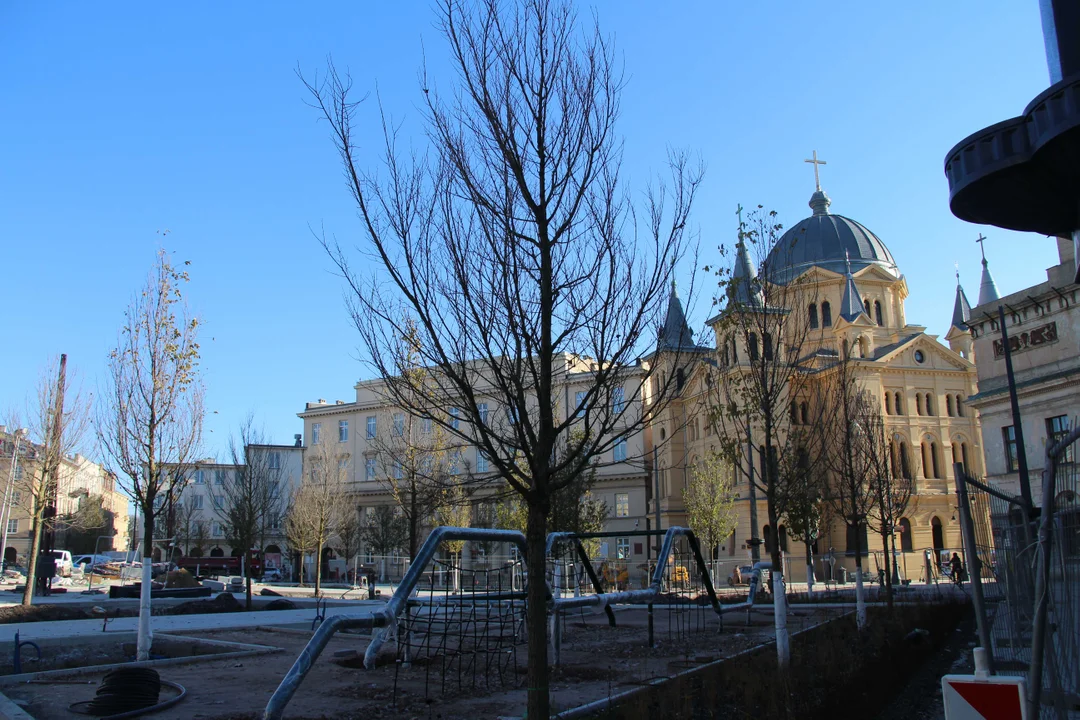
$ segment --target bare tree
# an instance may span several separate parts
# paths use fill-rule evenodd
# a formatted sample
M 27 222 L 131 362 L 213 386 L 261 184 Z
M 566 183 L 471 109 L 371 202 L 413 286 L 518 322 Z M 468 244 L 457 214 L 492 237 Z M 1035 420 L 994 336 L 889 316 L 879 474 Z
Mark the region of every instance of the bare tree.
M 856 620 L 860 630 L 866 627 L 867 618 L 862 559 L 867 553 L 863 538 L 867 528 L 868 518 L 876 499 L 875 483 L 886 449 L 881 444 L 885 435 L 877 431 L 881 420 L 877 401 L 857 381 L 857 360 L 845 351 L 830 370 L 822 385 L 830 411 L 819 427 L 830 471 L 827 498 L 837 516 L 844 520 L 848 538 L 848 551 L 854 554 L 856 569 Z
M 687 516 L 687 523 L 701 542 L 701 546 L 708 553 L 707 560 L 713 560 L 713 554 L 720 543 L 731 534 L 737 526 L 738 519 L 735 507 L 734 477 L 732 465 L 722 454 L 710 453 L 691 472 L 683 498 Z
M 810 468 L 809 461 L 799 463 L 803 471 L 791 486 L 785 516 L 788 538 L 804 542 L 808 592 L 813 592 L 815 577 L 813 562 L 813 546 L 822 537 L 822 531 L 828 527 L 831 514 L 826 500 L 827 484 L 824 471 Z
M 436 518 L 439 525 L 466 528 L 471 526 L 474 513 L 469 491 L 464 484 L 450 485 L 442 492 L 436 512 Z M 465 540 L 450 540 L 442 542 L 443 547 L 448 556 L 452 567 L 451 574 L 454 591 L 460 590 L 460 569 L 462 554 L 465 544 Z
M 458 86 L 448 97 L 424 77 L 423 98 L 430 141 L 427 155 L 399 151 L 396 125 L 386 120 L 384 176 L 365 174 L 351 130 L 357 105 L 350 97 L 351 81 L 331 68 L 326 78 L 308 83 L 316 105 L 329 122 L 361 220 L 367 257 L 378 257 L 380 272 L 361 276 L 340 246 L 324 243 L 350 287 L 353 315 L 371 363 L 384 379 L 390 401 L 411 415 L 432 420 L 464 444 L 474 443 L 528 506 L 529 716 L 548 716 L 544 540 L 551 497 L 618 442 L 639 432 L 645 421 L 637 403 L 611 403 L 616 388 L 637 399 L 652 373 L 634 361 L 655 342 L 673 270 L 685 254 L 689 213 L 701 176 L 681 154 L 671 160 L 673 183 L 650 194 L 641 213 L 635 212 L 620 177 L 621 145 L 615 131 L 623 82 L 611 43 L 594 25 L 581 32 L 570 0 L 439 1 L 436 11 L 455 66 Z M 587 431 L 570 443 L 570 429 L 577 421 L 558 412 L 557 386 L 569 370 L 567 357 L 595 358 L 596 371 L 588 375 L 584 405 Z M 396 332 L 403 315 L 416 323 L 415 349 L 426 371 L 426 384 L 417 387 L 402 370 L 407 354 Z M 669 379 L 651 395 L 660 406 L 675 383 Z
M 294 559 L 297 581 L 301 586 L 305 584 L 304 561 L 308 554 L 316 552 L 317 546 L 317 539 L 314 526 L 309 520 L 311 499 L 310 494 L 307 490 L 307 484 L 302 481 L 292 489 L 289 497 L 283 525 L 286 543 Z
M 279 456 L 276 463 L 273 451 L 266 448 L 267 442 L 263 432 L 255 428 L 253 418 L 249 416 L 230 440 L 230 453 L 234 470 L 223 474 L 212 504 L 224 530 L 226 539 L 233 548 L 241 550 L 245 559 L 244 567 L 246 608 L 251 609 L 251 588 L 253 572 L 252 548 L 260 544 L 265 530 L 279 508 L 279 492 L 284 476 Z
M 367 461 L 376 463 L 376 473 L 381 484 L 389 491 L 407 526 L 406 550 L 411 561 L 415 558 L 426 532 L 442 502 L 447 489 L 447 472 L 452 452 L 448 446 L 446 434 L 440 426 L 401 410 L 396 410 L 377 416 L 375 432 L 368 437 L 369 446 L 375 453 L 375 457 Z M 412 374 L 423 372 L 411 366 L 405 371 Z M 417 378 L 416 383 L 423 383 L 422 378 Z
M 358 553 L 363 534 L 364 527 L 360 514 L 360 509 L 347 498 L 342 498 L 339 507 L 338 517 L 335 522 L 335 538 L 339 552 L 347 563 L 353 563 Z
M 202 509 L 195 506 L 194 497 L 182 497 L 173 503 L 173 528 L 176 545 L 182 554 L 192 555 L 193 539 L 201 524 Z M 163 533 L 159 530 L 159 535 L 168 536 Z
M 286 523 L 286 533 L 294 550 L 313 553 L 315 569 L 315 597 L 319 596 L 321 590 L 323 554 L 337 531 L 341 504 L 349 502 L 346 484 L 350 459 L 348 455 L 335 452 L 329 443 L 323 442 L 312 446 L 306 450 L 304 459 L 305 473 L 289 507 Z
M 864 423 L 867 432 L 866 449 L 870 454 L 872 466 L 871 483 L 873 490 L 874 500 L 867 517 L 869 528 L 881 534 L 888 607 L 893 609 L 896 549 L 895 544 L 895 533 L 900 526 L 900 520 L 907 512 L 915 493 L 915 483 L 911 472 L 903 472 L 905 463 L 899 460 L 900 445 L 891 438 L 884 419 L 876 406 L 866 417 Z
M 361 538 L 371 553 L 375 555 L 388 555 L 401 549 L 407 541 L 407 529 L 400 512 L 390 505 L 380 505 L 369 509 L 363 528 Z
M 63 476 L 72 472 L 72 468 L 65 466 L 65 457 L 73 454 L 80 445 L 87 429 L 89 406 L 78 391 L 66 386 L 66 354 L 48 363 L 38 381 L 35 396 L 29 405 L 27 413 L 29 436 L 32 451 L 29 458 L 22 458 L 23 474 L 14 486 L 20 505 L 30 519 L 31 531 L 27 562 L 26 582 L 22 599 L 22 605 L 31 605 L 38 581 L 38 562 L 45 536 L 53 536 L 57 528 L 58 496 Z M 44 583 L 52 582 L 47 575 Z
M 791 404 L 801 408 L 810 391 L 812 364 L 807 352 L 813 348 L 812 322 L 802 310 L 814 292 L 804 277 L 790 277 L 791 251 L 778 243 L 783 232 L 774 212 L 758 206 L 745 221 L 740 217 L 733 267 L 717 270 L 723 307 L 715 322 L 720 340 L 720 363 L 709 386 L 709 414 L 724 453 L 750 483 L 752 531 L 756 531 L 756 493 L 761 493 L 766 501 L 769 537 L 765 538 L 772 566 L 778 661 L 785 668 L 791 660 L 784 593 L 776 581 L 782 578 L 782 557 L 778 534 L 780 519 L 784 517 L 801 473 L 794 460 L 807 451 L 804 434 L 792 430 Z M 755 554 L 758 538 L 750 538 Z M 721 255 L 730 254 L 722 246 Z
M 145 288 L 135 295 L 126 312 L 117 347 L 109 354 L 105 387 L 99 407 L 98 439 L 109 467 L 128 479 L 121 484 L 143 516 L 143 559 L 137 655 L 139 660 L 149 659 L 151 636 L 151 568 L 155 520 L 159 514 L 168 513 L 184 487 L 181 481 L 197 456 L 202 434 L 204 393 L 198 367 L 197 319 L 187 314 L 181 289 L 188 280 L 187 271 L 174 267 L 167 253 L 161 250 Z

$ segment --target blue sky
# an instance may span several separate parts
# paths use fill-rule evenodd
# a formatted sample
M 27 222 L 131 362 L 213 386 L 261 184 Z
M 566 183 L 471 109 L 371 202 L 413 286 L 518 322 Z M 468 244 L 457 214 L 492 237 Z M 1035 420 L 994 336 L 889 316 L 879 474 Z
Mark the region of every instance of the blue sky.
M 291 442 L 305 400 L 352 400 L 355 380 L 370 376 L 342 301 L 342 289 L 310 231 L 320 227 L 346 243 L 358 237 L 356 219 L 326 127 L 309 107 L 295 71 L 314 72 L 330 57 L 352 72 L 358 92 L 378 90 L 384 104 L 420 142 L 417 72 L 424 52 L 436 83 L 445 88 L 452 77 L 429 3 L 346 2 L 146 3 L 7 2 L 0 5 L 0 303 L 0 411 L 23 405 L 46 358 L 65 351 L 87 390 L 97 386 L 129 299 L 145 278 L 159 244 L 191 263 L 190 306 L 204 320 L 203 363 L 208 394 L 207 454 L 225 457 L 226 436 L 250 411 L 276 442 Z M 1057 258 L 1052 240 L 964 224 L 949 213 L 942 158 L 957 141 L 988 124 L 1019 114 L 1030 99 L 1049 85 L 1036 0 L 966 0 L 911 2 L 604 2 L 589 4 L 625 59 L 628 78 L 621 123 L 629 181 L 639 189 L 662 166 L 668 146 L 699 152 L 709 168 L 694 218 L 701 235 L 702 262 L 715 262 L 715 247 L 732 239 L 735 204 L 772 206 L 788 227 L 807 215 L 814 173 L 803 161 L 815 149 L 828 163 L 821 175 L 835 212 L 856 218 L 884 239 L 908 278 L 907 318 L 943 336 L 952 311 L 955 261 L 973 303 L 978 293 L 978 234 L 985 231 L 992 268 L 1003 294 L 1040 281 Z M 377 150 L 374 103 L 360 110 L 366 148 Z M 707 316 L 707 296 L 692 315 L 699 324 Z

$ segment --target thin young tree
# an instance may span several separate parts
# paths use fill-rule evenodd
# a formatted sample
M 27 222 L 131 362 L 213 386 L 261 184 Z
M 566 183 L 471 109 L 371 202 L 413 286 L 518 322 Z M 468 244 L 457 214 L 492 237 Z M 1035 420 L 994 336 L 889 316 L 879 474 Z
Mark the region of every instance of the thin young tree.
M 683 497 L 687 515 L 687 523 L 699 539 L 702 548 L 707 554 L 707 560 L 711 561 L 719 544 L 731 535 L 738 523 L 738 516 L 735 507 L 734 477 L 731 464 L 724 456 L 718 453 L 710 453 L 692 470 Z
M 400 510 L 390 505 L 380 505 L 368 509 L 362 528 L 361 539 L 370 553 L 375 556 L 380 557 L 380 579 L 385 579 L 386 574 L 385 563 L 385 558 L 400 551 L 406 544 L 408 536 L 408 529 Z
M 28 549 L 26 582 L 21 604 L 31 606 L 38 583 L 38 563 L 41 554 L 43 537 L 46 533 L 55 533 L 58 523 L 57 510 L 62 477 L 72 470 L 65 467 L 65 459 L 79 448 L 88 426 L 89 406 L 78 390 L 70 387 L 66 379 L 66 354 L 50 360 L 39 378 L 34 398 L 30 401 L 27 411 L 30 451 L 21 461 L 23 469 L 21 479 L 16 479 L 13 488 L 22 509 L 30 519 L 30 544 Z
M 304 474 L 289 510 L 287 534 L 297 541 L 302 552 L 314 553 L 315 579 L 314 591 L 316 597 L 320 597 L 322 578 L 323 554 L 335 534 L 340 517 L 340 509 L 343 504 L 351 502 L 346 486 L 350 459 L 348 455 L 334 451 L 330 443 L 322 442 L 313 445 L 305 451 L 304 464 Z
M 792 485 L 785 515 L 788 537 L 804 543 L 808 591 L 812 593 L 815 581 L 813 547 L 821 537 L 824 529 L 828 527 L 830 514 L 825 498 L 827 486 L 823 470 L 814 471 L 810 466 L 809 460 L 802 455 L 797 466 L 803 471 Z
M 435 516 L 438 523 L 443 526 L 464 528 L 471 527 L 474 513 L 468 488 L 463 483 L 455 485 L 450 485 L 442 492 Z M 460 587 L 460 569 L 465 540 L 446 540 L 442 544 L 451 564 L 451 574 L 454 591 L 458 591 Z M 456 475 L 458 469 L 452 465 L 450 469 L 452 475 Z
M 181 290 L 189 279 L 187 270 L 175 267 L 167 252 L 161 250 L 145 287 L 136 294 L 126 312 L 116 348 L 108 356 L 105 386 L 100 398 L 97 425 L 98 439 L 108 468 L 127 479 L 120 485 L 135 503 L 143 521 L 142 574 L 137 649 L 138 660 L 149 659 L 151 640 L 151 578 L 155 521 L 159 515 L 170 513 L 184 486 L 183 480 L 198 454 L 202 435 L 204 392 L 199 371 L 198 320 L 187 312 Z
M 252 606 L 253 559 L 252 548 L 259 546 L 265 529 L 277 511 L 279 492 L 284 476 L 280 463 L 275 463 L 273 453 L 266 449 L 267 442 L 264 433 L 255 427 L 253 419 L 250 415 L 241 425 L 236 435 L 230 438 L 229 449 L 234 470 L 223 474 L 220 484 L 215 486 L 214 511 L 224 531 L 227 542 L 235 549 L 240 549 L 244 558 L 245 597 L 246 607 L 249 611 Z
M 870 513 L 875 505 L 876 491 L 874 481 L 877 477 L 882 455 L 888 452 L 879 442 L 879 433 L 875 431 L 880 415 L 877 402 L 858 381 L 857 362 L 846 349 L 824 379 L 821 386 L 831 410 L 819 425 L 826 461 L 829 466 L 829 487 L 826 496 L 835 513 L 845 524 L 848 540 L 847 550 L 854 555 L 856 570 L 856 621 L 860 631 L 868 625 L 863 572 L 863 559 L 868 550 L 863 541 Z
M 915 494 L 915 480 L 911 477 L 904 477 L 903 466 L 897 454 L 901 447 L 890 437 L 888 428 L 878 406 L 867 416 L 864 424 L 868 431 L 867 450 L 871 452 L 872 473 L 870 482 L 873 488 L 874 500 L 867 517 L 868 528 L 879 533 L 882 543 L 887 601 L 890 611 L 894 605 L 894 578 L 896 574 L 896 563 L 895 534 L 900 526 L 900 520 L 907 512 Z
M 297 580 L 302 587 L 305 583 L 305 558 L 316 551 L 317 539 L 314 526 L 309 520 L 309 511 L 310 501 L 306 483 L 302 481 L 293 488 L 289 496 L 283 526 L 286 544 L 293 557 Z
M 348 565 L 347 572 L 355 569 L 355 562 L 361 544 L 364 527 L 360 513 L 360 508 L 348 499 L 344 497 L 338 508 L 338 515 L 335 521 L 335 540 L 338 551 Z
M 195 506 L 194 496 L 182 497 L 174 503 L 173 515 L 174 519 L 173 526 L 176 548 L 180 554 L 191 555 L 193 540 L 202 516 L 202 509 Z M 168 537 L 165 529 L 159 529 L 158 534 L 163 537 Z
M 386 119 L 382 175 L 368 173 L 352 130 L 357 104 L 350 96 L 351 80 L 331 67 L 326 77 L 307 82 L 316 106 L 329 123 L 361 221 L 364 264 L 354 266 L 349 253 L 327 240 L 324 245 L 349 285 L 353 315 L 369 360 L 384 381 L 392 404 L 415 416 L 432 420 L 464 444 L 475 444 L 528 506 L 528 716 L 545 718 L 549 711 L 544 543 L 549 506 L 555 493 L 620 441 L 641 431 L 645 419 L 637 401 L 652 372 L 634 361 L 654 346 L 673 272 L 687 251 L 689 215 L 702 174 L 681 153 L 671 156 L 672 182 L 659 184 L 637 210 L 621 177 L 621 143 L 615 130 L 623 84 L 612 42 L 593 23 L 581 28 L 570 0 L 437 2 L 438 24 L 449 46 L 457 87 L 447 94 L 425 76 L 422 81 L 428 146 L 422 154 L 400 149 L 397 125 Z M 558 389 L 574 357 L 593 357 L 597 371 L 584 377 L 586 431 L 571 443 L 570 430 L 578 421 L 559 412 Z M 396 335 L 403 315 L 416 323 L 415 347 L 428 379 L 419 387 L 402 373 L 406 352 Z M 667 379 L 650 397 L 659 412 L 675 380 Z M 611 402 L 618 389 L 632 402 Z M 378 258 L 379 272 L 370 274 L 370 257 Z
M 786 599 L 783 592 L 782 555 L 778 534 L 780 519 L 785 516 L 800 475 L 793 460 L 805 449 L 802 433 L 792 431 L 791 403 L 799 403 L 810 392 L 812 363 L 809 353 L 815 342 L 811 320 L 801 309 L 806 307 L 815 290 L 804 276 L 790 276 L 791 250 L 779 244 L 783 229 L 774 212 L 759 206 L 744 221 L 739 207 L 739 226 L 732 267 L 718 269 L 721 311 L 714 322 L 720 340 L 719 365 L 709 386 L 709 416 L 721 445 L 721 450 L 750 484 L 752 506 L 759 494 L 766 500 L 769 537 L 764 539 L 771 561 L 778 662 L 783 669 L 790 663 L 790 645 L 786 622 Z M 720 255 L 731 255 L 723 246 Z

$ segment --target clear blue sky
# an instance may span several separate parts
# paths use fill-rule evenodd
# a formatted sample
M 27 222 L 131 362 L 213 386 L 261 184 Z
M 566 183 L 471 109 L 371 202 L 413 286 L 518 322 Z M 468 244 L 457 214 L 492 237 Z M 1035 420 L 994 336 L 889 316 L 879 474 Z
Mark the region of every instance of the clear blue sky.
M 305 400 L 352 400 L 355 380 L 367 376 L 336 280 L 310 231 L 321 226 L 347 243 L 359 230 L 334 150 L 293 72 L 320 70 L 328 56 L 352 71 L 358 91 L 379 89 L 384 103 L 419 139 L 417 70 L 424 50 L 439 85 L 447 86 L 446 52 L 427 2 L 346 2 L 114 3 L 8 2 L 0 4 L 0 349 L 0 410 L 23 405 L 46 358 L 64 351 L 90 390 L 98 383 L 130 296 L 144 280 L 159 243 L 191 263 L 190 304 L 204 321 L 203 364 L 208 392 L 207 454 L 224 457 L 225 437 L 251 411 L 276 442 L 291 442 Z M 813 169 L 802 162 L 815 148 L 826 162 L 821 178 L 836 211 L 861 221 L 887 242 L 909 282 L 908 319 L 943 335 L 952 312 L 955 260 L 972 302 L 978 297 L 978 232 L 986 232 L 993 271 L 1003 294 L 1040 281 L 1056 257 L 1052 240 L 964 224 L 949 214 L 942 160 L 949 148 L 974 130 L 1015 115 L 1049 83 L 1036 0 L 938 0 L 898 4 L 871 2 L 649 2 L 605 0 L 591 6 L 625 58 L 629 79 L 622 107 L 627 169 L 638 188 L 661 166 L 668 145 L 700 152 L 709 168 L 695 216 L 705 262 L 715 262 L 714 247 L 732 239 L 735 204 L 773 206 L 787 227 L 809 214 Z M 361 109 L 364 130 L 374 131 L 374 103 Z M 693 317 L 703 322 L 709 303 L 701 301 Z

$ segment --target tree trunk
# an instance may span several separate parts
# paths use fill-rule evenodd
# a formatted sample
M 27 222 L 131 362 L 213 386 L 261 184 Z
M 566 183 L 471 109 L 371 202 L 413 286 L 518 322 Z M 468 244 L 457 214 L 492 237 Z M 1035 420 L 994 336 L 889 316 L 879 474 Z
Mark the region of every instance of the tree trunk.
M 527 707 L 527 717 L 539 720 L 546 720 L 549 716 L 547 624 L 546 569 L 545 547 L 547 520 L 542 505 L 529 503 L 526 532 L 527 600 L 528 663 L 527 680 L 528 684 Z
M 250 549 L 245 550 L 246 560 L 245 568 L 246 590 L 246 610 L 250 612 L 252 609 L 252 567 L 251 563 L 252 559 Z
M 151 618 L 152 609 L 151 600 L 152 566 L 153 533 L 154 529 L 154 512 L 143 512 L 144 523 L 143 554 L 141 573 L 140 601 L 137 636 L 137 661 L 149 660 L 152 643 Z M 152 500 L 148 500 L 148 506 L 152 506 Z
M 316 551 L 316 555 L 314 559 L 315 572 L 314 597 L 320 598 L 322 561 L 322 555 L 324 543 L 321 541 L 317 543 Z
M 806 549 L 807 588 L 808 594 L 812 594 L 815 577 L 814 574 L 812 549 L 811 545 L 808 541 L 805 545 Z
M 771 538 L 771 550 L 770 557 L 772 564 L 772 568 L 770 572 L 770 582 L 774 604 L 774 622 L 776 637 L 778 667 L 782 670 L 786 670 L 790 663 L 790 642 L 786 619 L 786 608 L 785 585 L 783 579 L 782 552 L 779 546 L 778 519 L 773 503 L 768 503 L 769 531 Z
M 23 606 L 31 606 L 36 586 L 38 565 L 38 556 L 40 551 L 42 531 L 42 521 L 38 516 L 38 509 L 35 501 L 34 506 L 35 511 L 32 518 L 32 527 L 30 547 L 28 551 L 26 579 L 22 601 Z
M 860 527 L 856 524 L 854 533 L 855 543 L 856 585 L 856 614 L 857 626 L 859 630 L 865 629 L 867 625 L 867 611 L 863 578 L 861 536 Z
M 890 556 L 889 543 L 889 537 L 890 533 L 885 529 L 886 525 L 883 522 L 883 528 L 881 532 L 883 547 L 885 582 L 887 605 L 891 612 L 894 605 L 892 576 L 891 564 L 892 560 Z

